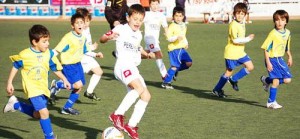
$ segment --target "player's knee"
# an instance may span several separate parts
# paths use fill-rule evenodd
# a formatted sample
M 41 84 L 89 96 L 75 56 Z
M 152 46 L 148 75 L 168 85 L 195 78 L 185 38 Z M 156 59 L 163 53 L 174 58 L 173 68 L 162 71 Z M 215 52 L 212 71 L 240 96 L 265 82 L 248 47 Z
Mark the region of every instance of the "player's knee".
M 192 62 L 186 62 L 186 65 L 187 67 L 191 67 L 192 66 Z
M 136 87 L 135 90 L 141 95 L 144 91 L 144 87 Z
M 250 71 L 254 70 L 254 65 L 252 65 L 247 67 L 246 67 L 249 72 L 252 72 Z
M 291 83 L 291 78 L 286 78 L 288 79 L 284 79 L 284 83 L 287 84 Z

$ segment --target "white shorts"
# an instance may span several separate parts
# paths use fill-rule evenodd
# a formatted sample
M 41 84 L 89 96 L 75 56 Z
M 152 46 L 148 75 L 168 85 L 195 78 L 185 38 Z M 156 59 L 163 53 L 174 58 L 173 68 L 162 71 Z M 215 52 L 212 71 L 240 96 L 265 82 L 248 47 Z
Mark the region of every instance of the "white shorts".
M 146 47 L 145 45 L 145 50 L 149 50 L 151 52 L 156 52 L 161 50 L 159 45 L 159 41 L 155 39 L 155 38 L 150 36 L 146 36 L 145 39 L 145 43 Z
M 92 70 L 91 69 L 98 67 L 100 67 L 100 66 L 96 60 L 92 57 L 90 56 L 84 55 L 81 61 L 82 67 L 83 67 L 84 73 L 88 73 Z
M 142 76 L 141 76 L 137 67 L 133 65 L 123 65 L 119 64 L 119 65 L 116 64 L 114 68 L 114 74 L 116 78 L 117 79 L 123 83 L 123 84 L 127 86 L 130 83 L 134 80 L 136 79 L 140 79 L 141 83 L 142 83 L 143 87 L 146 87 L 145 81 L 144 80 Z

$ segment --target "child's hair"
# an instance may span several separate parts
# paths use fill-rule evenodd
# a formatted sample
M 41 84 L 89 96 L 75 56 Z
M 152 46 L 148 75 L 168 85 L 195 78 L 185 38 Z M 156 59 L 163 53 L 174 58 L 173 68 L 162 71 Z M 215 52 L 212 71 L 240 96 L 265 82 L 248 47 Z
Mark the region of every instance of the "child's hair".
M 236 15 L 234 14 L 242 12 L 246 14 L 247 14 L 248 10 L 247 12 L 247 5 L 244 3 L 237 3 L 234 7 L 233 15 Z
M 178 7 L 174 7 L 173 12 L 172 18 L 173 17 L 175 17 L 173 16 L 177 13 L 181 13 L 184 17 L 185 16 L 185 12 L 184 8 L 177 6 Z
M 273 22 L 276 23 L 274 22 L 280 19 L 278 18 L 285 18 L 286 19 L 286 23 L 290 22 L 289 21 L 289 14 L 284 10 L 277 10 L 273 15 Z
M 134 13 L 141 14 L 145 16 L 145 10 L 143 6 L 139 4 L 134 4 L 130 6 L 128 12 L 128 16 L 130 16 Z
M 86 18 L 86 17 L 91 21 L 92 20 L 92 16 L 90 12 L 89 12 L 87 8 L 81 7 L 80 7 L 76 9 L 76 13 L 78 13 L 82 15 Z
M 71 25 L 74 25 L 76 20 L 76 19 L 81 18 L 84 22 L 85 20 L 85 19 L 83 15 L 78 13 L 76 13 L 72 15 L 71 20 Z
M 151 2 L 156 2 L 160 3 L 160 0 L 149 0 L 149 4 L 153 3 Z
M 30 43 L 33 45 L 32 41 L 35 40 L 37 42 L 39 42 L 40 38 L 43 38 L 50 37 L 50 33 L 46 27 L 42 25 L 36 24 L 37 25 L 33 25 L 29 30 L 29 35 Z

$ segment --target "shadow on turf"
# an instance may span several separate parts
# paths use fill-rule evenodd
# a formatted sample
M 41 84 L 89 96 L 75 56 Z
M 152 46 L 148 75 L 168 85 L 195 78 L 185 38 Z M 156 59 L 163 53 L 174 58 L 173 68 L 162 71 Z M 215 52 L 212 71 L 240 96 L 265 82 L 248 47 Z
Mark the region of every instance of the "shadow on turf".
M 220 101 L 236 103 L 241 103 L 256 106 L 265 108 L 265 106 L 260 104 L 258 103 L 260 102 L 253 101 L 249 101 L 242 98 L 234 98 L 230 96 L 229 94 L 227 98 L 219 98 L 216 96 L 212 95 L 211 90 L 207 90 L 195 89 L 188 87 L 181 86 L 175 85 L 171 85 L 173 86 L 175 90 L 181 90 L 182 92 L 183 93 L 192 94 L 200 98 L 209 99 Z M 149 85 L 160 88 L 164 90 L 166 90 L 161 87 L 161 82 L 147 81 L 145 81 L 147 85 Z
M 5 126 L 0 126 L 0 138 L 16 139 L 24 139 L 20 136 L 19 136 L 16 134 L 10 131 L 13 130 L 17 130 L 22 132 L 26 132 L 28 133 L 29 131 L 18 129 Z M 10 130 L 7 130 L 8 129 Z

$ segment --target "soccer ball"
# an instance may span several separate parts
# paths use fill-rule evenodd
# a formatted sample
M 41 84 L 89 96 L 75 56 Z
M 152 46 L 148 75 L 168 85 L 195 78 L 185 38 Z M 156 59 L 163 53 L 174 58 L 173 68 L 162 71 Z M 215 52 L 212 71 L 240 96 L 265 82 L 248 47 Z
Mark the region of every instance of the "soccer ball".
M 124 137 L 123 133 L 119 131 L 119 130 L 114 127 L 109 127 L 105 129 L 102 134 L 102 139 L 124 139 Z

